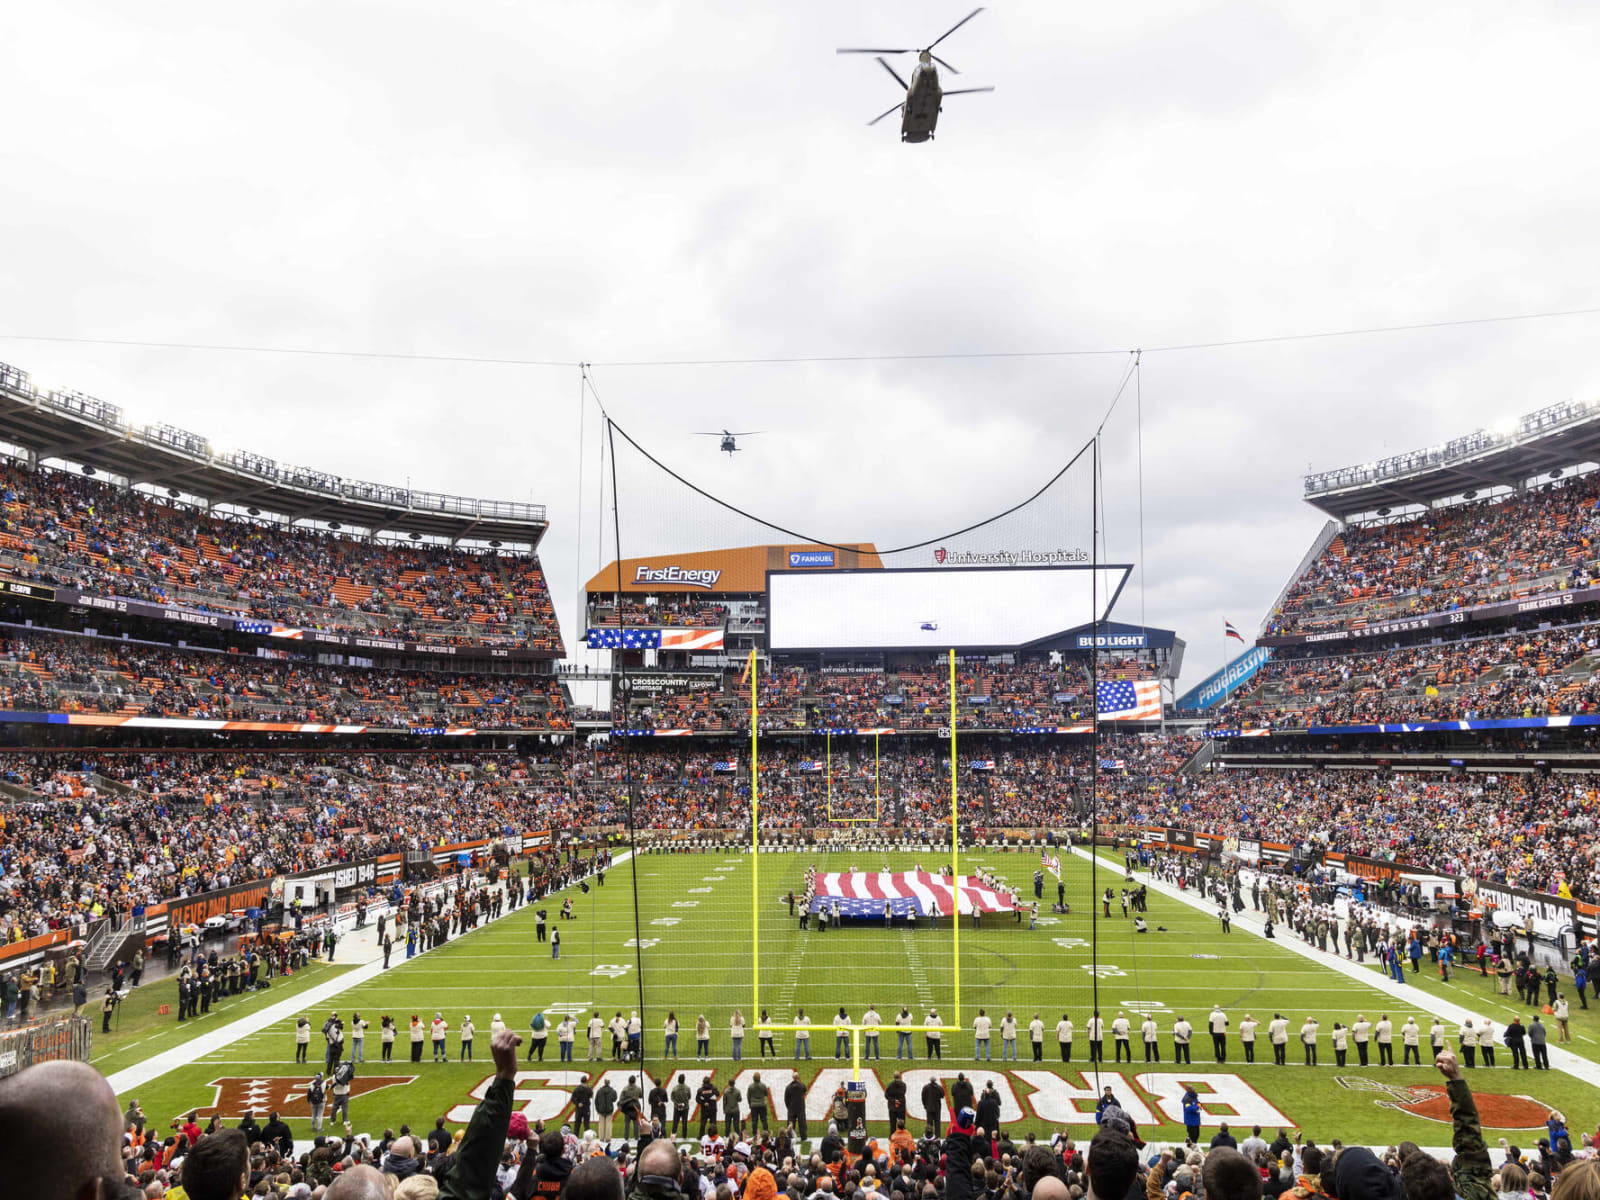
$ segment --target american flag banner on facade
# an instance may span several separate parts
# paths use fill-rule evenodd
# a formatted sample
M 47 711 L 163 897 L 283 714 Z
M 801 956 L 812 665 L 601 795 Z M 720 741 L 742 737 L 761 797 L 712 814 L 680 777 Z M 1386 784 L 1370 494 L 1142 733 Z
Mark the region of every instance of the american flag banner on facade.
M 950 915 L 954 902 L 954 890 L 949 876 L 935 876 L 923 871 L 908 872 L 820 873 L 815 877 L 815 894 L 809 909 L 814 913 L 826 908 L 831 914 L 836 902 L 841 916 L 866 919 L 881 918 L 886 903 L 897 917 L 913 912 L 927 917 L 936 901 L 940 915 Z M 959 876 L 961 913 L 966 916 L 976 910 L 985 913 L 1014 911 L 1011 895 L 986 887 L 973 876 Z
M 589 649 L 661 649 L 661 629 L 620 628 L 608 627 L 604 628 L 592 628 L 587 631 L 586 644 Z
M 665 650 L 706 650 L 721 649 L 724 644 L 724 632 L 720 629 L 664 629 L 659 631 L 659 647 Z
M 1156 720 L 1162 716 L 1162 701 L 1159 681 L 1151 680 L 1125 681 L 1098 681 L 1096 689 L 1097 713 L 1100 720 Z

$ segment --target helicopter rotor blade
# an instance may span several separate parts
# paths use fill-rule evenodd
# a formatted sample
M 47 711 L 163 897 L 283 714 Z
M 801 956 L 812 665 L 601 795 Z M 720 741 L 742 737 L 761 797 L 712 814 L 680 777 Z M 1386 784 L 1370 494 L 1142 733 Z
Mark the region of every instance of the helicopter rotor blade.
M 974 10 L 948 30 L 943 35 L 928 46 L 926 50 L 930 51 L 948 37 L 984 10 L 983 5 Z
M 916 52 L 914 48 L 888 49 L 879 48 L 838 48 L 836 54 L 860 54 L 889 55 Z
M 960 74 L 961 72 L 939 56 L 930 54 L 930 58 L 948 70 L 951 74 Z
M 901 111 L 904 107 L 904 103 L 897 104 L 878 116 L 867 122 L 868 127 L 872 126 L 890 115 Z
M 885 59 L 880 56 L 876 59 L 883 68 L 886 71 L 893 77 L 900 87 L 908 91 L 910 90 L 909 86 L 887 62 Z
M 941 95 L 946 96 L 984 92 L 991 92 L 996 89 L 992 86 L 982 87 L 948 90 L 942 91 Z

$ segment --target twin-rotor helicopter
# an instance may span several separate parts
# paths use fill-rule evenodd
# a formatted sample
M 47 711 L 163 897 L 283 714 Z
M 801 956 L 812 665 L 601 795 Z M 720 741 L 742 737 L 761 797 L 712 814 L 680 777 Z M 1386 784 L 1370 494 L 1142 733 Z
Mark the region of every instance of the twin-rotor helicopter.
M 867 123 L 871 126 L 898 111 L 902 116 L 901 140 L 910 144 L 933 140 L 942 106 L 942 99 L 946 96 L 994 91 L 993 86 L 942 90 L 935 62 L 955 75 L 961 73 L 945 60 L 932 53 L 935 47 L 985 9 L 979 6 L 925 48 L 839 48 L 838 54 L 873 54 L 883 68 L 906 93 L 905 99 Z M 883 56 L 914 53 L 919 57 L 908 82 L 899 75 Z

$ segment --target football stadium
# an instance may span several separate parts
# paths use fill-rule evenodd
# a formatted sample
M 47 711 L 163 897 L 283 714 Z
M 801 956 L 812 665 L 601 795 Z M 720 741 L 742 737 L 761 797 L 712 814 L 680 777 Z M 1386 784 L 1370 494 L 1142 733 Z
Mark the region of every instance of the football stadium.
M 107 99 L 103 118 L 135 140 L 220 123 L 181 152 L 208 215 L 162 192 L 179 221 L 228 220 L 225 237 L 191 243 L 109 218 L 137 186 L 16 220 L 83 284 L 67 305 L 0 292 L 0 1195 L 95 1200 L 1585 1200 L 1600 1198 L 1600 404 L 1579 362 L 1595 309 L 1436 281 L 1483 302 L 1470 316 L 1423 302 L 1431 264 L 1364 257 L 1385 234 L 1370 181 L 1347 197 L 1323 146 L 1305 189 L 1279 178 L 1297 225 L 1254 238 L 1184 205 L 1217 182 L 1187 157 L 1167 213 L 1091 213 L 1049 162 L 1022 167 L 998 126 L 975 152 L 988 85 L 939 90 L 940 56 L 1004 41 L 1045 112 L 1084 62 L 1031 63 L 1027 39 L 1061 50 L 1042 9 L 965 18 L 924 50 L 869 50 L 903 90 L 900 139 L 830 165 L 819 128 L 726 58 L 685 57 L 671 87 L 645 66 L 708 35 L 703 14 L 542 14 L 549 95 L 462 65 L 533 52 L 507 12 L 457 16 L 495 34 L 465 48 L 433 18 L 260 91 L 245 42 L 206 62 L 218 106 Z M 837 8 L 821 15 L 721 13 L 768 60 L 812 55 L 793 30 L 875 22 Z M 1145 169 L 1055 123 L 1019 127 L 1122 196 Z M 1298 318 L 1289 294 L 1331 259 L 1364 284 L 1352 317 Z M 1222 130 L 1274 109 L 1243 69 L 1229 89 L 1169 106 Z M 112 97 L 121 72 L 105 12 L 81 28 L 85 95 Z M 1094 255 L 1143 240 L 1205 279 L 1172 303 L 1143 255 L 1113 270 Z M 629 125 L 570 77 L 598 35 L 620 39 L 603 71 Z M 169 265 L 210 309 L 186 322 L 146 297 Z M 1143 34 L 1113 75 L 1186 78 Z M 1369 222 L 1316 249 L 1323 192 Z M 1456 264 L 1431 215 L 1475 192 L 1466 173 L 1409 240 Z M 403 43 L 406 80 L 366 94 L 363 71 Z M 1048 273 L 1051 289 L 1104 288 L 1066 316 L 1029 282 Z M 1216 156 L 1237 165 L 1293 140 L 1266 130 Z M 120 244 L 96 269 L 65 266 L 107 228 Z M 532 348 L 587 339 L 616 349 L 607 363 Z M 910 291 L 874 292 L 842 262 L 907 277 Z M 358 278 L 364 299 L 343 314 L 306 315 Z M 1095 321 L 1139 308 L 1132 350 Z M 872 216 L 841 233 L 848 178 Z M 223 122 L 247 93 L 286 111 Z M 1267 242 L 1296 286 L 1255 274 Z M 520 132 L 435 121 L 491 112 Z M 1485 274 L 1522 276 L 1484 243 Z M 1116 121 L 1156 125 L 1141 95 Z M 272 150 L 280 126 L 319 150 Z M 994 204 L 991 233 L 954 233 Z M 222 165 L 259 144 L 263 170 Z M 1065 250 L 1040 229 L 1088 230 Z M 514 295 L 560 296 L 537 315 Z
M 776 1137 L 819 1148 L 828 1132 L 939 1137 L 969 1098 L 1003 1139 L 1093 1133 L 1108 1090 L 1145 1140 L 1234 1134 L 1448 1145 L 1450 1108 L 1432 1060 L 1447 1047 L 1467 1061 L 1486 1130 L 1526 1141 L 1559 1111 L 1581 1126 L 1594 1110 L 1600 1034 L 1584 994 L 1597 917 L 1591 796 L 1600 590 L 1591 583 L 1600 411 L 1572 404 L 1523 417 L 1515 430 L 1306 480 L 1305 500 L 1329 516 L 1255 638 L 1211 678 L 1175 696 L 1185 639 L 1123 618 L 1126 566 L 1027 539 L 1031 528 L 1071 528 L 1079 479 L 1068 473 L 1018 516 L 959 541 L 887 553 L 868 541 L 751 544 L 613 559 L 586 581 L 583 629 L 560 629 L 537 552 L 549 518 L 542 507 L 409 492 L 207 452 L 201 435 L 119 428 L 115 407 L 33 389 L 25 372 L 6 368 L 0 431 L 17 452 L 5 467 L 6 800 L 6 1040 L 13 1069 L 65 1053 L 84 1057 L 158 1138 L 172 1121 L 280 1123 L 297 1147 L 331 1133 L 460 1127 L 486 1093 L 493 1029 L 523 1036 L 514 1103 L 528 1122 L 623 1146 L 651 1128 L 678 1139 Z M 693 503 L 649 483 L 654 521 L 719 535 L 737 518 L 701 520 Z M 81 445 L 98 465 L 52 465 L 37 449 Z M 571 638 L 596 651 L 596 666 L 555 670 Z M 605 709 L 575 702 L 583 686 L 609 694 Z

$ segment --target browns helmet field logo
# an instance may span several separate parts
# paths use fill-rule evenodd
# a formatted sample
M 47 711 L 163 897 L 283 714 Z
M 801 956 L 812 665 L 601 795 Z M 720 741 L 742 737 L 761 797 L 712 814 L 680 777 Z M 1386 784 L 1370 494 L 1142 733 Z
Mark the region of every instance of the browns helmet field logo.
M 258 1115 L 276 1111 L 283 1117 L 311 1117 L 310 1105 L 306 1099 L 307 1076 L 288 1077 L 226 1077 L 213 1080 L 208 1086 L 216 1089 L 213 1105 L 196 1109 L 200 1117 L 218 1116 L 224 1119 L 237 1119 L 252 1111 Z M 352 1099 L 389 1087 L 409 1085 L 417 1076 L 359 1076 L 351 1081 L 350 1092 Z M 331 1105 L 332 1083 L 325 1077 L 324 1082 L 328 1100 Z
M 1447 1089 L 1440 1084 L 1393 1085 L 1362 1077 L 1335 1077 L 1339 1085 L 1350 1090 L 1378 1092 L 1387 1098 L 1375 1100 L 1378 1105 L 1444 1124 L 1452 1124 Z M 1528 1096 L 1473 1092 L 1482 1125 L 1486 1128 L 1514 1130 L 1543 1128 L 1552 1109 Z

